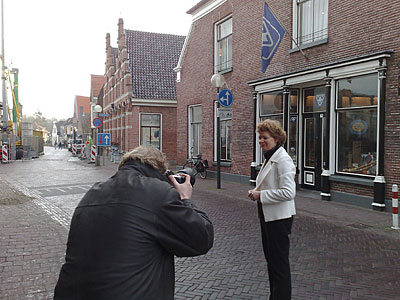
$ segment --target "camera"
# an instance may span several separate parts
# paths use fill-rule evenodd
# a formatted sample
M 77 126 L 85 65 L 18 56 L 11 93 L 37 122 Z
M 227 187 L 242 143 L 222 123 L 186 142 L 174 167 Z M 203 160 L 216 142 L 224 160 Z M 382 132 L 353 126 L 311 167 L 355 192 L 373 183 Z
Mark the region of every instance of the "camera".
M 173 171 L 169 170 L 168 169 L 165 175 L 168 177 L 169 175 L 173 175 L 176 181 L 180 184 L 184 183 L 186 178 L 185 177 L 180 175 L 181 174 L 185 174 L 190 175 L 190 182 L 193 187 L 195 183 L 195 177 L 194 170 L 190 168 L 184 168 L 186 169 L 178 170 L 175 175 L 175 173 Z

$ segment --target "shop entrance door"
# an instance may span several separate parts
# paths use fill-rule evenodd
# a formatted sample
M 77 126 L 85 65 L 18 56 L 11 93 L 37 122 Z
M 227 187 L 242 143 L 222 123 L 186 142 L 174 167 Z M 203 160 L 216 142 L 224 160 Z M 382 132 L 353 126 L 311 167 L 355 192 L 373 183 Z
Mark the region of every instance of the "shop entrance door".
M 302 187 L 307 189 L 320 190 L 321 184 L 321 179 L 323 156 L 323 141 L 325 138 L 325 113 L 308 113 L 303 115 L 303 150 L 302 183 Z

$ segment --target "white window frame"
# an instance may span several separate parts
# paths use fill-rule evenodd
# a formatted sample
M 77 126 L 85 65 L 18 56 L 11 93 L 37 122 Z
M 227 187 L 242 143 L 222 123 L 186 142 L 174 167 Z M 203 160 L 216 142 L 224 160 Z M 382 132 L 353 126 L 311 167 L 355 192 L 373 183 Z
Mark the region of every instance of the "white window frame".
M 329 4 L 329 0 L 297 0 L 293 0 L 293 20 L 292 25 L 293 37 L 297 42 L 297 46 L 293 40 L 292 43 L 292 48 L 297 48 L 298 44 L 301 48 L 306 48 L 314 46 L 325 43 L 327 43 L 328 39 L 328 30 L 329 22 L 328 24 Z M 313 6 L 315 1 L 326 1 L 326 28 L 322 29 L 325 31 L 318 37 L 312 37 L 310 41 L 303 42 L 299 39 L 301 38 L 299 30 L 299 3 L 305 2 L 310 1 Z M 312 31 L 313 36 L 316 32 Z M 314 14 L 313 19 L 314 21 Z
M 139 113 L 139 144 L 142 145 L 142 138 L 141 134 L 142 130 L 142 123 L 141 125 L 142 120 L 142 118 L 141 120 L 142 115 L 159 115 L 160 117 L 160 149 L 158 150 L 162 151 L 162 118 L 162 114 L 160 113 Z
M 214 103 L 214 161 L 217 161 L 217 111 L 218 103 L 216 100 Z M 232 160 L 232 150 L 231 153 L 231 159 L 223 159 L 222 156 L 222 150 L 221 153 L 221 161 L 227 162 L 231 162 Z M 232 122 L 232 126 L 233 128 L 233 123 L 232 118 L 226 118 L 222 120 L 225 121 L 231 120 Z M 227 143 L 228 139 L 228 135 L 226 135 L 226 144 L 229 144 Z M 231 136 L 232 134 L 232 129 L 231 131 Z M 221 123 L 221 119 L 220 117 L 220 121 Z M 232 139 L 232 136 L 231 137 Z
M 193 122 L 192 119 L 192 108 L 197 107 L 201 107 L 201 118 L 203 114 L 202 104 L 197 104 L 195 105 L 188 106 L 188 152 L 189 158 L 191 155 L 196 158 L 197 154 L 201 154 L 202 144 L 201 145 L 202 137 L 202 120 L 199 122 Z M 200 132 L 198 135 L 198 149 L 194 149 L 194 147 L 192 151 L 193 143 L 192 128 L 192 124 L 200 124 Z
M 232 60 L 221 63 L 219 60 L 219 56 L 218 37 L 218 26 L 230 19 L 232 19 L 232 15 L 229 15 L 215 24 L 214 29 L 214 73 L 226 73 L 231 71 L 232 69 Z M 228 64 L 227 68 L 221 69 L 220 65 L 224 64 L 224 63 Z M 233 35 L 233 19 L 232 21 L 232 33 L 224 38 L 225 39 L 228 37 Z M 232 42 L 232 38 L 231 39 L 231 44 L 230 51 L 232 52 L 233 47 Z
M 363 72 L 359 73 L 355 73 L 348 76 L 342 77 L 338 77 L 335 81 L 333 86 L 335 87 L 335 102 L 334 106 L 335 110 L 335 156 L 335 160 L 334 169 L 335 173 L 343 175 L 347 175 L 357 177 L 361 177 L 372 178 L 378 175 L 378 166 L 375 174 L 364 174 L 339 171 L 339 145 L 338 138 L 340 133 L 339 130 L 339 112 L 348 111 L 365 110 L 372 109 L 376 109 L 377 113 L 377 129 L 376 154 L 377 158 L 376 161 L 376 165 L 378 165 L 379 153 L 379 126 L 380 122 L 379 117 L 379 111 L 380 95 L 379 91 L 380 89 L 380 85 L 379 74 L 375 72 Z M 338 107 L 339 87 L 339 80 L 346 78 L 353 78 L 371 75 L 376 74 L 377 84 L 377 105 L 358 107 L 340 108 Z

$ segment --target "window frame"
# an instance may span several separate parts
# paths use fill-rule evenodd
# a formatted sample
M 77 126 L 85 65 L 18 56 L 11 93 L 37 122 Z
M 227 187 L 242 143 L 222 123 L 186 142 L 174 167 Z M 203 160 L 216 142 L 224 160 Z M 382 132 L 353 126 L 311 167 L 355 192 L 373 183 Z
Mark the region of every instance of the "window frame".
M 339 125 L 340 127 L 339 118 L 339 114 L 342 112 L 347 112 L 369 110 L 376 109 L 376 132 L 376 147 L 375 152 L 378 153 L 379 143 L 379 138 L 378 134 L 379 126 L 379 104 L 380 100 L 379 89 L 379 77 L 378 73 L 374 72 L 369 72 L 371 73 L 356 74 L 353 76 L 347 76 L 344 78 L 339 78 L 335 80 L 335 89 L 336 93 L 335 104 L 335 118 L 336 124 L 335 147 L 335 170 L 336 174 L 360 177 L 373 178 L 377 175 L 378 168 L 376 166 L 376 170 L 374 174 L 365 174 L 339 171 L 339 139 L 338 141 L 339 133 Z M 338 107 L 339 99 L 339 82 L 344 79 L 351 78 L 364 77 L 362 76 L 376 75 L 376 80 L 377 104 L 368 106 L 360 106 Z M 376 164 L 378 164 L 378 156 L 376 159 Z
M 142 116 L 145 115 L 159 115 L 159 127 L 158 127 L 160 132 L 159 143 L 159 150 L 162 151 L 162 113 L 139 113 L 139 144 L 142 145 L 143 145 L 142 140 L 142 127 L 150 128 L 150 137 L 151 135 L 151 128 L 155 128 L 155 126 L 142 126 Z
M 228 143 L 229 137 L 227 133 L 227 126 L 225 126 L 225 142 L 227 146 L 226 147 L 225 158 L 223 158 L 222 147 L 222 142 L 221 145 L 220 158 L 221 162 L 232 162 L 232 149 L 233 147 L 232 138 L 233 118 L 220 118 L 220 126 L 222 125 L 222 121 L 226 122 L 231 121 L 231 129 L 230 134 L 231 145 L 230 154 L 230 158 L 227 158 L 228 150 Z M 214 101 L 214 161 L 217 161 L 217 115 L 218 101 Z M 221 134 L 220 138 L 223 135 Z
M 202 104 L 194 104 L 196 105 L 192 105 L 188 106 L 188 158 L 192 157 L 196 157 L 198 153 L 199 154 L 201 154 L 202 146 L 202 142 L 201 144 L 202 138 L 202 119 L 203 113 Z M 194 148 L 194 146 L 192 142 L 193 137 L 192 136 L 192 125 L 195 124 L 201 124 L 197 127 L 199 127 L 198 139 L 197 143 L 198 145 L 197 154 L 196 152 Z M 201 109 L 201 118 L 200 122 L 194 122 L 193 120 L 192 109 L 195 107 L 200 107 Z M 193 153 L 191 150 L 193 147 Z
M 258 119 L 258 123 L 263 121 L 265 119 L 271 118 L 271 116 L 273 120 L 277 120 L 275 119 L 280 117 L 282 118 L 281 125 L 283 129 L 284 127 L 284 113 L 285 115 L 284 108 L 284 102 L 283 104 L 284 98 L 283 89 L 279 89 L 277 90 L 273 90 L 261 93 L 260 92 L 260 97 L 258 102 L 258 113 L 257 117 Z M 263 96 L 267 94 L 270 94 L 281 95 L 281 103 L 282 111 L 278 113 L 276 112 L 272 113 L 262 114 L 262 108 Z M 256 131 L 256 139 L 259 165 L 263 163 L 264 159 L 262 150 L 258 142 L 259 135 Z
M 321 29 L 324 31 L 320 37 L 313 37 L 319 32 L 314 30 L 315 28 L 312 29 L 312 37 L 311 41 L 302 42 L 301 40 L 302 36 L 300 36 L 301 28 L 300 8 L 299 4 L 309 1 L 311 1 L 313 6 L 315 1 L 316 0 L 293 0 L 293 18 L 292 27 L 293 37 L 296 41 L 296 42 L 292 41 L 292 50 L 297 51 L 299 47 L 302 49 L 313 47 L 318 45 L 323 44 L 328 42 L 329 14 L 329 0 L 323 0 L 326 1 L 326 28 Z M 313 26 L 314 28 L 315 13 L 313 8 L 312 21 L 313 19 Z M 297 42 L 297 46 L 296 43 Z
M 232 15 L 230 15 L 226 17 L 215 23 L 214 28 L 214 73 L 218 73 L 223 74 L 232 71 L 233 51 L 232 39 L 233 33 L 233 22 Z M 221 63 L 219 57 L 219 42 L 225 40 L 230 37 L 231 42 L 230 47 L 230 51 L 232 58 L 231 60 L 227 60 Z M 223 38 L 219 40 L 219 26 L 229 20 L 230 18 L 232 22 L 232 24 L 231 33 Z M 220 66 L 224 64 L 228 64 L 226 68 L 223 68 Z M 228 53 L 226 57 L 229 57 Z

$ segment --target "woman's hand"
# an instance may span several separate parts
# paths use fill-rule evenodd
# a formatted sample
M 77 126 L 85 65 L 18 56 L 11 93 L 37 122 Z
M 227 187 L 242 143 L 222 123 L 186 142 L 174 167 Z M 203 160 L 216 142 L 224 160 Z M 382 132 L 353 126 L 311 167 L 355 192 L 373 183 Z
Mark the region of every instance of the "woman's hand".
M 251 200 L 256 201 L 260 200 L 260 191 L 257 191 L 253 189 L 248 191 L 248 196 Z

